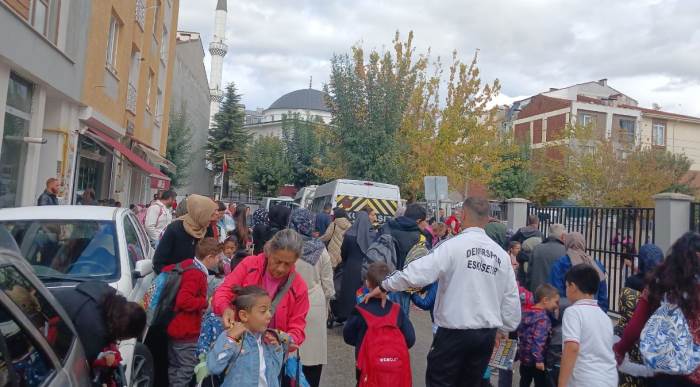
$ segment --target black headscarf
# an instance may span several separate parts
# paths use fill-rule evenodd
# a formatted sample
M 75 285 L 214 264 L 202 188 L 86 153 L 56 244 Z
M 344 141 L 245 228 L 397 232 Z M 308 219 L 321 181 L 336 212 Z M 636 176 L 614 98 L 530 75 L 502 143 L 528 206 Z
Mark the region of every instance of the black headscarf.
M 288 207 L 279 205 L 271 206 L 268 214 L 269 224 L 271 229 L 275 232 L 280 231 L 287 228 L 289 221 L 291 213 L 291 209 Z
M 346 235 L 348 236 L 355 237 L 360 248 L 365 255 L 368 249 L 368 248 L 374 239 L 372 235 L 371 228 L 372 226 L 367 213 L 363 211 L 358 211 L 356 219 L 351 228 L 347 231 Z
M 303 250 L 301 259 L 313 266 L 317 263 L 321 255 L 325 249 L 324 243 L 317 239 L 311 237 L 313 226 L 313 221 L 314 217 L 310 211 L 306 209 L 301 208 L 293 211 L 290 219 L 289 228 L 298 232 L 304 240 Z
M 276 233 L 287 228 L 291 212 L 290 208 L 284 206 L 274 205 L 276 206 L 271 206 L 268 215 L 268 222 L 255 225 L 253 229 L 254 254 L 259 254 L 263 252 L 264 246 Z

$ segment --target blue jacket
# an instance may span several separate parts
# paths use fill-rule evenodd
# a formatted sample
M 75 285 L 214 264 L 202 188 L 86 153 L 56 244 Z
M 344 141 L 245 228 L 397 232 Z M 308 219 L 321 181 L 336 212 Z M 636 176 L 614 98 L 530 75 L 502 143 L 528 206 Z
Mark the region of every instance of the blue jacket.
M 422 310 L 426 310 L 430 311 L 431 316 L 431 320 L 433 320 L 433 315 L 434 307 L 437 293 L 438 285 L 437 281 L 425 287 L 422 292 L 415 292 L 411 294 L 411 300 L 416 306 Z
M 550 284 L 557 288 L 561 297 L 566 298 L 566 288 L 565 277 L 572 264 L 569 256 L 565 255 L 558 260 L 553 266 L 550 273 Z M 609 308 L 609 303 L 607 283 L 604 279 L 600 284 L 596 297 L 598 304 L 604 312 L 607 312 Z M 601 263 L 597 260 L 595 261 L 600 270 L 605 273 L 605 269 Z
M 260 367 L 257 339 L 255 335 L 245 332 L 240 345 L 234 341 L 228 338 L 227 332 L 223 332 L 216 341 L 213 348 L 207 355 L 207 367 L 210 374 L 219 375 L 226 371 L 225 377 L 222 387 L 257 387 Z M 267 379 L 268 387 L 280 387 L 280 374 L 283 368 L 290 341 L 289 336 L 281 332 L 277 332 L 279 336 L 280 345 L 275 345 L 263 343 L 264 357 L 266 368 L 265 374 Z

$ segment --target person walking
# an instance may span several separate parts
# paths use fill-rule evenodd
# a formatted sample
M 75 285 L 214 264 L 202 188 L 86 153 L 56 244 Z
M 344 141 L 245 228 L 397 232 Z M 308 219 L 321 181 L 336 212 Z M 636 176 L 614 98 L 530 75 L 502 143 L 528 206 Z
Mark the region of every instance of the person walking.
M 363 263 L 366 259 L 366 253 L 369 247 L 374 240 L 369 217 L 365 211 L 358 211 L 356 220 L 352 226 L 345 234 L 341 248 L 342 276 L 341 280 L 340 293 L 331 305 L 331 309 L 336 322 L 341 323 L 345 321 L 354 309 L 356 302 L 356 291 L 363 285 L 362 274 L 362 269 Z
M 144 224 L 151 245 L 155 248 L 158 242 L 162 236 L 165 229 L 172 221 L 172 207 L 176 200 L 177 193 L 171 190 L 163 192 L 158 200 L 154 201 L 148 208 L 145 219 Z
M 253 254 L 257 255 L 263 252 L 265 244 L 278 232 L 287 228 L 291 213 L 291 209 L 288 207 L 280 205 L 271 206 L 267 216 L 267 221 L 263 223 L 259 223 L 253 227 L 253 244 L 254 242 Z
M 304 242 L 301 258 L 296 262 L 296 269 L 307 284 L 310 308 L 306 318 L 306 340 L 299 350 L 304 374 L 311 387 L 319 387 L 323 366 L 327 362 L 327 332 L 326 325 L 328 314 L 328 303 L 335 295 L 335 290 L 333 282 L 333 272 L 331 264 L 331 259 L 324 244 L 320 240 L 311 237 L 314 230 L 312 213 L 306 209 L 295 209 L 292 214 L 290 220 L 290 229 L 294 230 L 300 234 Z
M 548 283 L 551 270 L 555 263 L 566 254 L 566 249 L 564 243 L 566 228 L 561 224 L 551 224 L 549 227 L 549 233 L 544 242 L 538 245 L 533 249 L 526 278 L 527 286 L 530 291 L 534 291 L 542 284 Z
M 338 266 L 341 261 L 341 248 L 345 234 L 352 224 L 347 218 L 347 214 L 345 210 L 341 208 L 336 208 L 334 211 L 334 220 L 323 235 L 320 238 L 321 241 L 327 243 L 327 247 L 331 258 L 331 262 L 334 269 Z
M 326 203 L 323 208 L 322 212 L 318 213 L 316 216 L 314 224 L 315 224 L 315 231 L 317 231 L 319 235 L 324 235 L 327 229 L 332 221 L 330 214 L 331 214 L 332 207 L 331 203 Z
M 37 202 L 37 206 L 58 205 L 57 195 L 59 192 L 59 183 L 58 179 L 54 178 L 49 178 L 46 182 L 46 187 L 44 191 L 38 198 Z
M 426 387 L 479 386 L 491 356 L 498 330 L 510 332 L 517 328 L 521 317 L 520 301 L 517 284 L 508 254 L 485 234 L 484 228 L 489 220 L 490 204 L 485 198 L 471 197 L 464 201 L 462 219 L 464 229 L 460 234 L 444 242 L 427 255 L 413 262 L 402 271 L 396 271 L 368 294 L 365 300 L 377 297 L 386 297 L 389 291 L 404 291 L 410 288 L 420 288 L 439 280 L 439 289 L 434 311 L 435 322 L 438 327 L 428 358 L 426 377 Z
M 235 228 L 234 228 L 232 236 L 236 239 L 240 250 L 248 251 L 249 245 L 250 247 L 252 241 L 250 229 L 248 226 L 247 218 L 249 210 L 247 206 L 241 204 L 237 206 L 234 215 Z M 250 250 L 249 254 L 252 252 Z
M 509 240 L 519 242 L 521 245 L 521 250 L 517 258 L 519 263 L 519 270 L 517 274 L 519 282 L 527 287 L 527 273 L 529 270 L 529 262 L 533 251 L 536 246 L 542 243 L 544 238 L 543 234 L 539 229 L 539 217 L 535 214 L 531 214 L 527 216 L 527 226 L 520 228 Z
M 447 218 L 445 222 L 448 228 L 449 235 L 455 235 L 459 234 L 461 230 L 461 226 L 460 222 L 462 217 L 462 209 L 458 207 L 455 207 L 451 216 Z
M 566 254 L 555 262 L 550 273 L 549 283 L 557 288 L 561 297 L 566 297 L 566 283 L 565 278 L 566 274 L 572 267 L 583 263 L 594 267 L 599 274 L 600 284 L 597 290 L 596 298 L 600 307 L 607 313 L 609 306 L 608 292 L 605 269 L 601 263 L 586 253 L 585 239 L 581 233 L 576 232 L 566 234 L 565 239 Z

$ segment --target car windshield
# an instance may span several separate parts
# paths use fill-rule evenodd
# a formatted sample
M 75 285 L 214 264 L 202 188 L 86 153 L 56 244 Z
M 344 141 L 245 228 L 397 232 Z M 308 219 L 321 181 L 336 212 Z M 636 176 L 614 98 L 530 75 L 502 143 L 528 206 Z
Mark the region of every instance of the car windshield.
M 75 220 L 18 220 L 0 222 L 3 227 L 13 236 L 23 256 L 33 268 L 36 274 L 45 281 L 52 281 L 76 279 L 85 279 L 106 280 L 119 278 L 119 268 L 117 256 L 117 244 L 115 224 L 111 221 Z

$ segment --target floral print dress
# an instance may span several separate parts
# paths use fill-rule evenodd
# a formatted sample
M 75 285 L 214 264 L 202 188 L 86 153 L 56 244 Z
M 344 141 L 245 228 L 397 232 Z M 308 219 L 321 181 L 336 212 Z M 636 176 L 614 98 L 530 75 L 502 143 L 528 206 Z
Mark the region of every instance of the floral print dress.
M 621 315 L 614 329 L 614 334 L 621 338 L 625 327 L 626 327 L 635 311 L 641 292 L 628 287 L 624 287 L 620 295 L 619 304 Z M 650 379 L 630 376 L 626 374 L 620 373 L 619 386 L 624 387 L 643 387 L 652 386 L 653 381 Z M 629 353 L 629 358 L 632 363 L 643 364 L 638 343 L 637 342 Z

